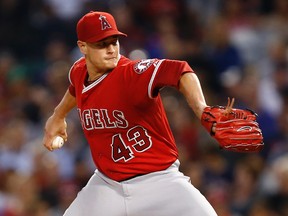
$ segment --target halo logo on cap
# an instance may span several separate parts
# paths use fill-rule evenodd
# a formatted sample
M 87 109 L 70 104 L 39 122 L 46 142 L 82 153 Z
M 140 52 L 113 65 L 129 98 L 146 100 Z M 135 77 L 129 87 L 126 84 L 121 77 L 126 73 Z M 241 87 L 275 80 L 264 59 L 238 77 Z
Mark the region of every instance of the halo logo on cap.
M 99 19 L 101 22 L 101 29 L 103 30 L 107 29 L 112 28 L 108 21 L 107 22 L 106 16 L 102 15 L 101 16 L 100 14 Z
M 117 26 L 114 17 L 110 14 L 106 12 L 100 12 L 90 11 L 90 12 L 86 14 L 78 21 L 76 30 L 77 32 L 78 40 L 91 43 L 99 41 L 111 36 L 117 35 L 120 36 L 128 36 L 117 29 Z

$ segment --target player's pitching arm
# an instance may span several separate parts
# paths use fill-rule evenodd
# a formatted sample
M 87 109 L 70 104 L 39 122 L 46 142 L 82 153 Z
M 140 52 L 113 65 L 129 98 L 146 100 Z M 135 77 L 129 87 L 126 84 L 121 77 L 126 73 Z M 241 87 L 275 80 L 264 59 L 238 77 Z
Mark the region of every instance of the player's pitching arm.
M 67 125 L 65 119 L 67 115 L 76 105 L 76 101 L 75 97 L 70 94 L 68 89 L 65 94 L 59 104 L 58 104 L 54 110 L 53 114 L 47 119 L 44 130 L 43 144 L 48 150 L 52 151 L 53 149 L 52 144 L 53 140 L 56 136 L 60 136 L 65 140 L 63 141 L 67 141 L 67 130 L 66 132 Z

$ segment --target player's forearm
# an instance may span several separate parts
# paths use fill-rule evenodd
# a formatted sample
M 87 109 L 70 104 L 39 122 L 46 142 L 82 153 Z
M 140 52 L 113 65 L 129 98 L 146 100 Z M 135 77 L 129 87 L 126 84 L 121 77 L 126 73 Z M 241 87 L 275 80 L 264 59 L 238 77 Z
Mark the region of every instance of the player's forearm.
M 183 94 L 187 101 L 189 105 L 193 110 L 196 116 L 201 120 L 201 116 L 204 109 L 207 105 L 202 90 L 201 85 L 197 76 L 195 73 L 186 73 L 181 77 L 179 85 L 179 91 Z
M 65 118 L 68 113 L 76 106 L 76 101 L 75 97 L 70 94 L 69 90 L 67 90 L 61 101 L 54 110 L 54 115 L 59 117 L 60 118 Z

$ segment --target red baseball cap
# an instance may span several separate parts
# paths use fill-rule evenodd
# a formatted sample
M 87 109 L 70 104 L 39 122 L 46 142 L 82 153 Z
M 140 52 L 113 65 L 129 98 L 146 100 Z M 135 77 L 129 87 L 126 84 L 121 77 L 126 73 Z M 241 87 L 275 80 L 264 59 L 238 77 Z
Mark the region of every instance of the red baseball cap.
M 97 42 L 108 37 L 115 35 L 127 36 L 127 35 L 119 31 L 118 31 L 116 23 L 114 18 L 111 14 L 104 12 L 99 12 L 91 11 L 85 15 L 78 21 L 77 26 L 77 32 L 78 40 L 80 40 L 86 42 L 91 42 L 89 43 Z

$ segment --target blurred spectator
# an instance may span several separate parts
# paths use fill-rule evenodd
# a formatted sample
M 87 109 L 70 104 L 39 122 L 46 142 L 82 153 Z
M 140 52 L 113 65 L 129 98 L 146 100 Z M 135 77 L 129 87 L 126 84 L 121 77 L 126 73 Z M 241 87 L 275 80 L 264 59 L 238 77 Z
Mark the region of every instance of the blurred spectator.
M 261 177 L 262 182 L 261 187 L 262 196 L 266 197 L 269 203 L 270 208 L 277 214 L 282 216 L 287 215 L 288 211 L 287 212 L 288 196 L 287 180 L 288 174 L 288 165 L 287 167 L 288 162 L 288 158 L 287 153 L 285 153 L 274 160 L 265 168 L 265 172 L 262 173 L 266 174 Z
M 12 170 L 20 174 L 28 176 L 32 174 L 33 170 L 33 152 L 28 148 L 27 143 L 29 139 L 29 134 L 27 128 L 27 126 L 24 121 L 18 120 L 12 121 L 7 123 L 2 135 L 1 139 L 0 152 L 0 170 L 7 171 Z
M 233 173 L 233 186 L 232 184 L 233 191 L 231 191 L 230 198 L 232 212 L 236 214 L 243 215 L 247 215 L 254 203 L 258 198 L 257 190 L 258 188 L 258 182 L 259 176 L 263 168 L 263 163 L 262 158 L 256 155 L 252 155 L 243 158 L 237 162 L 234 168 Z
M 267 52 L 265 57 L 259 61 L 257 65 L 259 73 L 260 79 L 259 94 L 258 96 L 262 107 L 269 111 L 272 115 L 277 117 L 281 112 L 283 104 L 283 100 L 281 96 L 281 89 L 287 87 L 287 67 L 288 61 L 287 54 L 288 44 L 284 38 L 278 38 L 275 40 L 271 40 L 267 46 Z
M 215 90 L 219 91 L 223 91 L 222 88 L 228 85 L 233 85 L 237 80 L 227 78 L 227 74 L 236 70 L 241 73 L 235 75 L 242 76 L 242 69 L 244 65 L 243 59 L 242 59 L 240 51 L 236 46 L 232 44 L 230 37 L 229 27 L 228 20 L 220 18 L 218 19 L 214 19 L 210 21 L 206 29 L 206 34 L 205 34 L 207 42 L 206 49 L 206 54 L 208 55 L 209 61 L 212 65 L 213 73 L 209 74 L 214 78 L 213 81 L 214 86 L 212 86 Z

